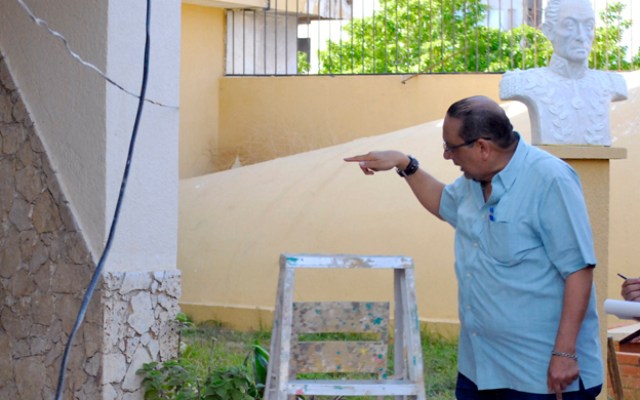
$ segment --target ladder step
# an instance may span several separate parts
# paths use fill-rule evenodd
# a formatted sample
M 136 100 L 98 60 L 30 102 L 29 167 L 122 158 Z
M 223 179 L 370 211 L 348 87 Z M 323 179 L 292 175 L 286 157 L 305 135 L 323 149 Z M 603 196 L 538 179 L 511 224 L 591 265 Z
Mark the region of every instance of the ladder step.
M 364 396 L 380 396 L 389 395 L 404 396 L 417 395 L 424 390 L 423 386 L 420 384 L 399 380 L 349 380 L 345 381 L 335 380 L 291 380 L 286 385 L 288 395 L 312 395 L 345 396 L 355 395 Z

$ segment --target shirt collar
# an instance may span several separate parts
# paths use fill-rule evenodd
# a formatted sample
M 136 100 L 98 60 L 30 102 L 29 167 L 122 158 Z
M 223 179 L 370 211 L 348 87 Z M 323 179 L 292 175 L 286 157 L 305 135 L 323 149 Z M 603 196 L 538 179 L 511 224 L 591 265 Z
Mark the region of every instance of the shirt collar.
M 492 180 L 492 198 L 494 193 L 498 200 L 514 183 L 521 169 L 520 167 L 523 163 L 530 148 L 528 144 L 523 141 L 519 133 L 515 132 L 518 137 L 518 143 L 515 151 L 508 163 L 498 174 L 496 174 Z

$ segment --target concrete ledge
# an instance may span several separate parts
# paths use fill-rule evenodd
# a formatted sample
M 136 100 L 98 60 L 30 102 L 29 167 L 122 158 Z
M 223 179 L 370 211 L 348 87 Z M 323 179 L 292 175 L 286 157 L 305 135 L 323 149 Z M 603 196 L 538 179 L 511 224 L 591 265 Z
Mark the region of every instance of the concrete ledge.
M 627 159 L 627 149 L 625 148 L 608 147 L 604 146 L 576 145 L 537 145 L 535 146 L 550 153 L 561 159 Z

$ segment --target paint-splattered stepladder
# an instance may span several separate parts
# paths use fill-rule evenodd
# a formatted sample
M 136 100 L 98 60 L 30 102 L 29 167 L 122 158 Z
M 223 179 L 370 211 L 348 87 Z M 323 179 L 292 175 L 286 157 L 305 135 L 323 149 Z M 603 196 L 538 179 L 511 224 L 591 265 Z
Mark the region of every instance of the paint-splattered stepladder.
M 411 257 L 397 256 L 385 256 L 309 254 L 283 254 L 280 258 L 280 267 L 271 341 L 271 354 L 265 392 L 265 400 L 287 400 L 302 396 L 318 395 L 342 397 L 355 396 L 393 396 L 398 400 L 426 400 L 423 372 L 423 363 L 415 289 L 414 266 Z M 393 274 L 393 321 L 393 371 L 389 371 L 387 351 L 390 345 L 388 330 L 390 325 L 389 302 L 365 301 L 318 301 L 308 302 L 294 301 L 295 272 L 300 269 L 325 269 L 329 279 L 337 279 L 336 270 L 356 269 L 369 270 L 391 270 Z M 345 288 L 360 282 L 341 283 Z M 379 292 L 371 295 L 379 298 Z

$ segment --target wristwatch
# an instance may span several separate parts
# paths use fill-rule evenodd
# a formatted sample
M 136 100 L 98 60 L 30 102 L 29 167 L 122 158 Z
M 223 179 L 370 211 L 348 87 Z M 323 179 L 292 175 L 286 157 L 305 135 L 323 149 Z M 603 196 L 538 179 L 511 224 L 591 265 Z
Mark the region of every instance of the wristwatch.
M 408 155 L 409 163 L 407 167 L 403 170 L 399 168 L 396 169 L 398 174 L 402 177 L 405 178 L 415 173 L 419 168 L 419 163 L 417 159 L 410 155 Z

